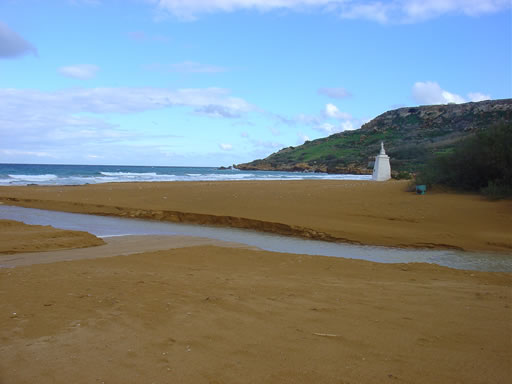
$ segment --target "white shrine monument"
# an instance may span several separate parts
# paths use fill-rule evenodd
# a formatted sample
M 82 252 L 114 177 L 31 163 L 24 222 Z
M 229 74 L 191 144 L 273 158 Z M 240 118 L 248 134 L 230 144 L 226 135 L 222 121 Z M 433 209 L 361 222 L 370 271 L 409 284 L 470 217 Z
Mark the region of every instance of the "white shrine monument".
M 385 181 L 391 179 L 391 171 L 389 157 L 385 152 L 383 142 L 381 142 L 381 149 L 379 155 L 376 156 L 372 176 L 372 180 L 377 181 Z

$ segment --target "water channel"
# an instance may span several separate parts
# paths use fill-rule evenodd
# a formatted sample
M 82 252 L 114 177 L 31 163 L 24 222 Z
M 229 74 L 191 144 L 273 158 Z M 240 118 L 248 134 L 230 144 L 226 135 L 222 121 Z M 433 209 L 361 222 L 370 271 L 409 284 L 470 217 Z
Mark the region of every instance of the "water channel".
M 419 262 L 432 263 L 458 269 L 500 272 L 512 272 L 512 255 L 494 253 L 468 252 L 449 250 L 418 250 L 356 245 L 310 240 L 240 229 L 194 225 L 126 218 L 109 217 L 93 215 L 61 212 L 11 206 L 0 205 L 0 219 L 9 219 L 35 225 L 50 225 L 57 228 L 84 231 L 91 233 L 99 237 L 105 237 L 135 235 L 182 235 L 209 238 L 224 241 L 242 243 L 268 251 L 360 259 L 384 263 L 402 263 Z

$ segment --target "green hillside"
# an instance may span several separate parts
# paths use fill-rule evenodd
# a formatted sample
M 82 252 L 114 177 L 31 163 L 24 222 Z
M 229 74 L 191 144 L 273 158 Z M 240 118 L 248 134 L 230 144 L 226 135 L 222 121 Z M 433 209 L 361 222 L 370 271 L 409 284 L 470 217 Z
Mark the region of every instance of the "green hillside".
M 365 174 L 371 172 L 375 155 L 379 153 L 381 140 L 385 143 L 387 153 L 391 158 L 391 165 L 393 172 L 405 171 L 414 172 L 433 154 L 452 151 L 455 143 L 481 130 L 496 124 L 512 122 L 512 99 L 506 99 L 460 104 L 436 105 L 396 109 L 385 113 L 365 124 L 358 130 L 342 132 L 328 137 L 306 142 L 302 146 L 284 148 L 266 158 L 235 166 L 239 169 L 251 170 L 311 171 L 316 172 Z

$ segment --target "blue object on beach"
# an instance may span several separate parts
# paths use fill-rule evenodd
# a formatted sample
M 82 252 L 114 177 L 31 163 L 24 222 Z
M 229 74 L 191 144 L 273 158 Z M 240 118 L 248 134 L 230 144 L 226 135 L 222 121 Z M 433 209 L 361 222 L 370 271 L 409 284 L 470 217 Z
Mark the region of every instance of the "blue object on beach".
M 427 188 L 426 185 L 416 185 L 416 192 L 417 194 L 421 194 L 421 195 L 425 194 Z

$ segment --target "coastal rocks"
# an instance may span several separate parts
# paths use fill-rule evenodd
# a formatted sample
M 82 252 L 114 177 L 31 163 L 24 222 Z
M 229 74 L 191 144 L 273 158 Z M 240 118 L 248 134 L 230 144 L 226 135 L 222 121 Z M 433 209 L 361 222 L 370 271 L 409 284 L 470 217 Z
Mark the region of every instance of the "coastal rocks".
M 323 165 L 311 165 L 307 163 L 285 164 L 274 164 L 262 162 L 255 161 L 254 164 L 250 163 L 244 164 L 240 164 L 233 166 L 237 169 L 242 170 L 250 170 L 271 171 L 294 172 L 319 173 L 329 173 L 327 166 Z
M 328 167 L 326 171 L 326 173 L 331 174 L 340 174 L 361 175 L 368 175 L 373 174 L 371 170 L 373 166 L 373 161 L 370 168 L 370 166 L 363 168 L 354 165 L 346 167 Z
M 236 165 L 235 168 L 243 170 L 284 171 L 307 172 L 321 172 L 345 174 L 371 174 L 375 154 L 379 149 L 380 142 L 385 140 L 392 167 L 395 171 L 416 172 L 432 156 L 437 153 L 444 153 L 452 151 L 456 143 L 481 130 L 497 124 L 512 124 L 512 99 L 505 99 L 459 104 L 451 104 L 401 108 L 383 113 L 364 125 L 360 129 L 333 134 L 328 137 L 306 142 L 302 145 L 295 147 L 286 147 L 264 159 Z

